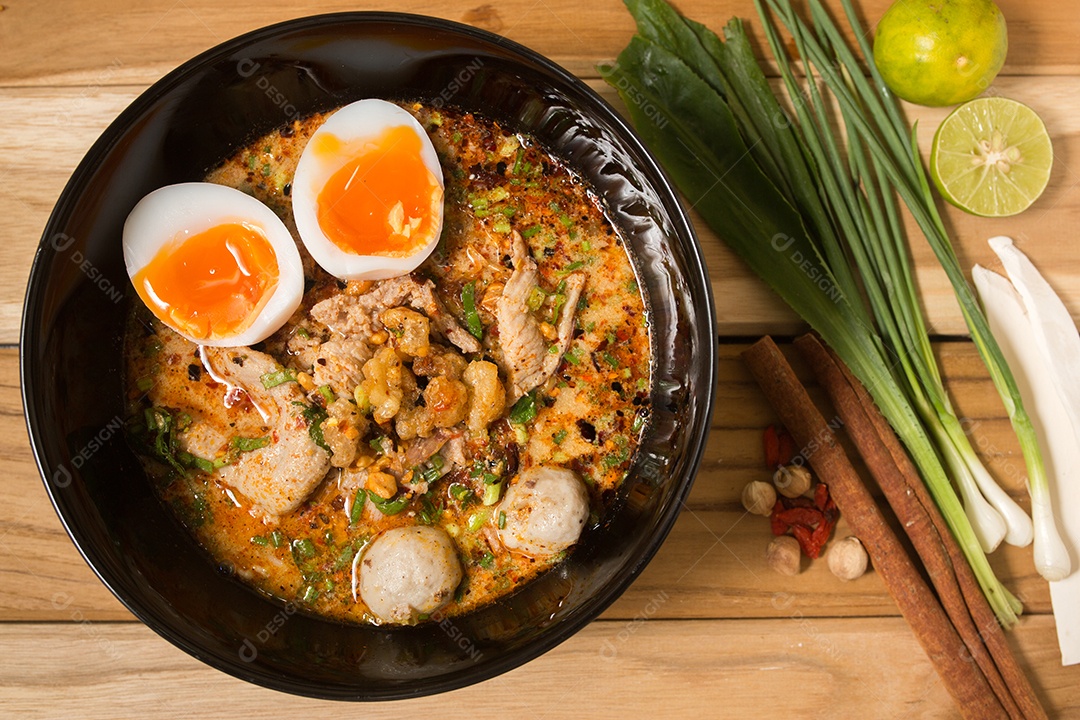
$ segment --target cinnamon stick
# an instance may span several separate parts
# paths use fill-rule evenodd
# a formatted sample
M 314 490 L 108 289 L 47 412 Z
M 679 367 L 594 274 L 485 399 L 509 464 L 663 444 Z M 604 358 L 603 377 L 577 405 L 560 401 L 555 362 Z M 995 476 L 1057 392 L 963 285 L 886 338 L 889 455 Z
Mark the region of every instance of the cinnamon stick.
M 832 401 L 848 432 L 911 541 L 927 570 L 946 612 L 1010 716 L 1040 720 L 1047 716 L 1028 679 L 1013 655 L 1001 627 L 960 548 L 906 451 L 866 390 L 845 365 L 812 334 L 796 339 L 795 344 Z
M 863 543 L 878 573 L 964 716 L 970 718 L 1008 718 L 1007 713 L 977 664 L 969 658 L 965 645 L 935 596 L 915 567 L 824 419 L 772 339 L 766 336 L 742 353 L 742 357 L 780 419 L 804 451 L 817 474 L 828 482 L 830 493 L 854 532 Z

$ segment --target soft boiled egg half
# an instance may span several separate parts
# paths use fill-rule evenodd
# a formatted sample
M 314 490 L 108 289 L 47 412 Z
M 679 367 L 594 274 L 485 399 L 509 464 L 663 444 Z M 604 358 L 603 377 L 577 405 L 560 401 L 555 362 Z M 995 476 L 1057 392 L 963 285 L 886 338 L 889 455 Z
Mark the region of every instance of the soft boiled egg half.
M 375 280 L 408 274 L 433 252 L 442 230 L 444 185 L 441 167 L 434 148 L 424 129 L 409 112 L 390 102 L 368 98 L 342 107 L 314 132 L 299 159 L 292 187 L 292 204 L 297 230 L 310 255 L 330 274 L 345 280 Z
M 300 304 L 305 284 L 299 252 L 291 235 L 277 215 L 263 203 L 239 190 L 211 183 L 186 183 L 163 187 L 145 196 L 128 215 L 123 232 L 123 250 L 127 270 L 140 297 L 161 321 L 196 344 L 212 346 L 246 346 L 262 341 L 285 323 Z

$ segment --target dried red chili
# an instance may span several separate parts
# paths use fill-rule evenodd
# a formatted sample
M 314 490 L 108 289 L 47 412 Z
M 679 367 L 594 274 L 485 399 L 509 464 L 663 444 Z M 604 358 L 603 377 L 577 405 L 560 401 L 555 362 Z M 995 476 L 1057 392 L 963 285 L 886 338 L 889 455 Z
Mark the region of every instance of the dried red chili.
M 819 557 L 824 546 L 833 532 L 839 513 L 824 483 L 819 483 L 815 489 L 813 501 L 805 497 L 789 498 L 779 496 L 770 517 L 771 527 L 774 535 L 781 535 L 790 531 L 798 541 L 804 554 L 811 558 Z

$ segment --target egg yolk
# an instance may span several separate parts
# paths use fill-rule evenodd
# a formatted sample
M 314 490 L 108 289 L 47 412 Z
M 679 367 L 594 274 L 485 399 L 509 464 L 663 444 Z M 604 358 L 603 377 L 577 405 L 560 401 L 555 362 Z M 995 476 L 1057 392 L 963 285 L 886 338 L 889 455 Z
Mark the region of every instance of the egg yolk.
M 343 251 L 354 254 L 405 257 L 411 255 L 430 240 L 442 202 L 442 188 L 421 157 L 421 138 L 408 126 L 396 126 L 386 130 L 349 159 L 343 167 L 333 174 L 318 195 L 317 210 L 319 224 L 327 238 Z M 328 158 L 342 152 L 342 141 L 328 134 L 320 136 L 314 149 L 317 155 Z
M 165 245 L 148 264 L 134 275 L 133 283 L 142 299 L 163 322 L 194 338 L 206 339 L 226 337 L 246 329 L 269 298 L 278 281 L 277 257 L 269 241 L 259 229 L 243 223 L 224 223 L 187 238 L 179 239 Z

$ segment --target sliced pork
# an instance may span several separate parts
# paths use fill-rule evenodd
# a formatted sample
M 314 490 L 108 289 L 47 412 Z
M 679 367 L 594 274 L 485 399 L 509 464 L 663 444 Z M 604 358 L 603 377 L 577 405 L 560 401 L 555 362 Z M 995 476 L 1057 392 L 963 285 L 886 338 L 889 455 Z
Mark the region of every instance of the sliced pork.
M 205 359 L 214 375 L 230 385 L 241 389 L 263 415 L 270 432 L 271 442 L 264 447 L 241 454 L 237 461 L 217 471 L 218 480 L 243 494 L 265 515 L 276 516 L 294 511 L 311 493 L 330 469 L 330 455 L 313 441 L 309 433 L 309 424 L 302 414 L 308 400 L 296 382 L 286 382 L 268 389 L 263 386 L 262 376 L 283 370 L 270 355 L 246 348 L 205 348 Z
M 573 338 L 574 315 L 585 283 L 585 276 L 577 272 L 566 277 L 566 297 L 556 325 L 557 336 L 552 351 L 542 333 L 539 322 L 528 307 L 528 300 L 539 279 L 536 263 L 529 254 L 527 245 L 521 235 L 514 232 L 512 252 L 514 270 L 496 304 L 499 338 L 510 383 L 510 398 L 512 402 L 547 380 L 557 369 Z
M 343 336 L 366 339 L 384 328 L 378 316 L 385 310 L 406 305 L 422 312 L 427 316 L 435 330 L 465 353 L 477 353 L 482 349 L 477 339 L 461 326 L 434 293 L 434 285 L 429 279 L 421 282 L 409 275 L 380 281 L 369 292 L 359 295 L 338 294 L 316 304 L 311 311 L 311 316 L 328 327 L 335 333 Z

